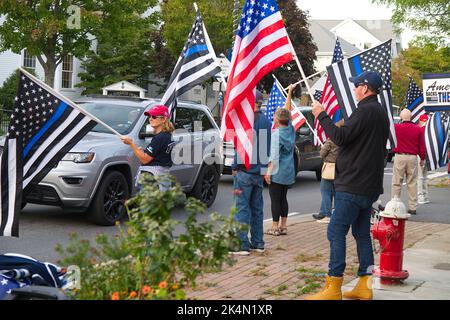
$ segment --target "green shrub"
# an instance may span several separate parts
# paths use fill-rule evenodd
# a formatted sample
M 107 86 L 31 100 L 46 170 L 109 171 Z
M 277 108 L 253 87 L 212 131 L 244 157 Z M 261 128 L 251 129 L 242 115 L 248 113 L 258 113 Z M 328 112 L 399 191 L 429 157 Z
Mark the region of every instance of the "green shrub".
M 111 239 L 104 235 L 96 236 L 96 247 L 91 247 L 89 241 L 78 239 L 76 235 L 72 235 L 68 246 L 64 249 L 59 245 L 56 249 L 63 258 L 60 264 L 80 266 L 81 272 L 81 289 L 74 292 L 74 298 L 82 299 L 185 299 L 184 287 L 195 287 L 197 277 L 205 273 L 220 270 L 225 262 L 230 265 L 235 261 L 228 255 L 229 249 L 239 246 L 237 234 L 241 227 L 234 220 L 234 210 L 227 218 L 213 212 L 210 221 L 199 223 L 196 218 L 197 214 L 205 212 L 205 205 L 193 197 L 183 201 L 184 208 L 187 214 L 186 220 L 182 222 L 171 219 L 171 212 L 184 196 L 178 184 L 169 191 L 159 191 L 159 182 L 168 177 L 157 177 L 147 176 L 141 180 L 143 187 L 140 193 L 126 203 L 130 221 L 125 223 L 125 227 L 118 225 L 119 234 Z M 177 237 L 174 236 L 175 227 L 183 223 L 184 232 Z

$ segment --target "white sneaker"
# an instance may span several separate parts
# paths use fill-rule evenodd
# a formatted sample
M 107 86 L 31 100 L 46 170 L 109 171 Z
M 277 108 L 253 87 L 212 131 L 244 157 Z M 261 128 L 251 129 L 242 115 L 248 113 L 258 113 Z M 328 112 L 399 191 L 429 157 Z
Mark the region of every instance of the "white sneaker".
M 330 217 L 324 217 L 323 219 L 319 220 L 317 220 L 318 223 L 327 224 L 330 222 Z

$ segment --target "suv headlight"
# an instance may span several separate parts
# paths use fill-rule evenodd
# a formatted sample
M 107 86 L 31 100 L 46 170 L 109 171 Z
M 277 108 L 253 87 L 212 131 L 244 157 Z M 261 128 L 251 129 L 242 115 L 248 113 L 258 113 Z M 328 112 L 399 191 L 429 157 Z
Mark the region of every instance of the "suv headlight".
M 71 161 L 75 163 L 88 163 L 92 161 L 95 155 L 96 154 L 92 152 L 80 153 L 72 153 L 70 152 L 66 154 L 61 161 Z

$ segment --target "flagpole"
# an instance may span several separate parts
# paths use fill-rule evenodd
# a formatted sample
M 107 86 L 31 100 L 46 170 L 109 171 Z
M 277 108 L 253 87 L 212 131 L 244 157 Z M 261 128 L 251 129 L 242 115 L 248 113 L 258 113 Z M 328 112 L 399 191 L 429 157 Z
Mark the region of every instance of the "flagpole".
M 123 136 L 118 132 L 105 123 L 81 108 L 76 104 L 72 101 L 66 97 L 65 97 L 57 92 L 52 88 L 28 72 L 24 69 L 20 67 L 19 70 L 25 74 L 30 78 L 46 89 L 48 91 L 49 91 L 58 98 L 76 109 L 81 113 L 91 118 L 111 131 L 120 137 Z
M 307 79 L 303 69 L 301 65 L 297 55 L 290 39 L 289 35 L 286 30 L 286 35 L 288 39 L 291 49 L 293 55 L 301 74 L 303 81 L 304 81 L 311 99 L 314 103 L 315 100 L 308 82 L 305 80 Z
M 309 79 L 318 75 L 326 72 L 326 70 L 321 70 L 323 71 L 317 72 L 307 77 L 306 78 L 299 81 L 291 85 L 296 85 L 301 83 L 307 80 L 308 79 Z M 283 89 L 288 89 L 288 87 L 287 87 Z
M 202 22 L 204 34 L 205 34 L 205 39 L 207 43 L 207 45 L 212 52 L 214 56 L 214 59 L 216 63 L 220 68 L 220 65 L 217 60 L 217 57 L 211 42 L 205 26 L 203 22 Z M 222 82 L 224 85 L 224 86 L 225 91 L 227 87 L 227 83 L 225 78 L 223 75 L 222 71 L 221 71 L 219 76 L 222 81 Z M 196 2 L 194 2 L 193 5 L 197 13 L 200 11 Z
M 321 145 L 323 146 L 323 144 L 319 138 L 318 137 L 316 132 L 310 125 L 305 116 L 305 121 L 310 130 L 311 130 Z M 282 89 L 284 94 L 287 96 L 287 94 L 286 89 L 282 87 L 280 83 L 274 74 L 272 74 L 272 75 L 278 86 L 278 87 Z M 295 101 L 292 101 L 294 105 L 294 107 L 298 108 L 297 103 L 296 105 Z

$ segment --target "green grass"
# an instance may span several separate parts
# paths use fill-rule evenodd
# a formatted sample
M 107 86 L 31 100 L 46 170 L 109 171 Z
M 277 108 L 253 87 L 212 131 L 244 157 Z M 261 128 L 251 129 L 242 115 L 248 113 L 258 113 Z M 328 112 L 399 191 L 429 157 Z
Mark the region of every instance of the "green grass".
M 310 293 L 315 291 L 322 286 L 321 285 L 321 284 L 316 282 L 312 282 L 312 283 L 307 284 L 299 289 L 297 292 L 297 294 L 298 296 Z

